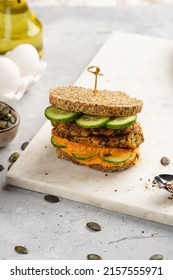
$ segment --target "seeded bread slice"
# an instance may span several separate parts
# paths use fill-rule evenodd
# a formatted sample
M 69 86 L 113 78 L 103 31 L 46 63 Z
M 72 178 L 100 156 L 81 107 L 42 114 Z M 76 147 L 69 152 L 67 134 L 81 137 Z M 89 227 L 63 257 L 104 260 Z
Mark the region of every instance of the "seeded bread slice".
M 84 165 L 90 168 L 100 171 L 104 172 L 108 172 L 123 171 L 136 164 L 137 160 L 139 156 L 139 150 L 137 149 L 134 150 L 132 155 L 131 158 L 123 163 L 115 165 L 116 164 L 112 164 L 112 166 L 104 166 L 100 164 L 96 164 L 86 165 L 80 161 L 76 160 L 76 159 L 69 155 L 64 151 L 61 151 L 63 150 L 57 148 L 56 151 L 57 156 L 58 158 L 67 160 L 72 162 L 75 164 L 80 165 Z
M 67 87 L 58 87 L 50 90 L 50 103 L 61 109 L 75 112 L 79 112 L 91 115 L 114 116 L 126 116 L 135 115 L 142 110 L 143 103 L 141 99 L 132 98 L 125 93 L 120 91 L 99 90 L 95 95 L 92 89 L 74 86 L 69 86 Z

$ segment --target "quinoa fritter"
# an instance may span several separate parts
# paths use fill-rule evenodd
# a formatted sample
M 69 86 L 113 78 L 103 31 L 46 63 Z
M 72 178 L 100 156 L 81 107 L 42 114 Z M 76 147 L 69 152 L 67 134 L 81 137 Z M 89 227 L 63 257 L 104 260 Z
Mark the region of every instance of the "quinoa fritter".
M 91 135 L 101 135 L 105 136 L 122 135 L 129 133 L 133 128 L 134 125 L 131 125 L 125 128 L 121 129 L 109 129 L 103 126 L 98 128 L 84 128 L 79 126 L 73 121 L 69 122 L 59 122 L 61 123 L 56 122 L 52 122 L 53 127 L 56 129 L 57 133 L 58 133 L 70 136 L 78 136 L 87 137 Z
M 92 134 L 89 136 L 81 136 L 73 135 L 71 128 L 68 129 L 70 130 L 61 130 L 57 129 L 57 125 L 53 130 L 55 135 L 60 137 L 65 138 L 72 142 L 81 143 L 96 147 L 102 147 L 102 148 L 106 147 L 113 148 L 134 149 L 140 145 L 144 140 L 142 129 L 138 122 L 137 124 L 136 122 L 133 126 L 131 126 L 130 132 L 126 134 L 114 135 L 104 136 L 106 135 L 96 135 Z M 83 128 L 80 128 L 79 132 L 80 131 L 82 132 Z M 81 132 L 80 135 L 82 134 L 83 135 Z

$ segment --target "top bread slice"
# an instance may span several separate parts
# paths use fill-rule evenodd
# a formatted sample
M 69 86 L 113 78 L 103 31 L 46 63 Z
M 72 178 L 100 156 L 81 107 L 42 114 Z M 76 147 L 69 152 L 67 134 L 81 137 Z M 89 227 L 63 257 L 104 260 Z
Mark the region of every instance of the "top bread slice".
M 95 94 L 92 89 L 74 86 L 69 86 L 67 87 L 58 87 L 50 90 L 50 103 L 58 108 L 69 111 L 78 112 L 91 115 L 110 116 L 126 116 L 135 115 L 141 111 L 143 104 L 142 100 L 131 97 L 125 93 L 120 91 L 100 90 Z

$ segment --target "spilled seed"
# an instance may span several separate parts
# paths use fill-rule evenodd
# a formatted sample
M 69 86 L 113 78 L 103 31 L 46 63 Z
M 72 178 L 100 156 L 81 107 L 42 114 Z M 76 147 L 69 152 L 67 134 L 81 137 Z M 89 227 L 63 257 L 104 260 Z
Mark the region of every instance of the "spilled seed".
M 162 260 L 163 259 L 163 255 L 159 254 L 154 254 L 156 255 L 152 255 L 149 259 L 150 260 Z
M 0 166 L 0 173 L 4 168 L 4 167 L 1 163 Z
M 96 231 L 101 231 L 101 227 L 98 223 L 94 222 L 89 222 L 85 225 L 91 230 Z
M 12 162 L 11 162 L 8 167 L 8 170 L 10 170 L 14 163 Z
M 88 260 L 101 260 L 102 259 L 99 255 L 95 254 L 91 253 L 93 254 L 88 254 L 87 257 Z
M 161 160 L 162 165 L 168 165 L 170 162 L 169 158 L 167 157 L 162 157 Z
M 24 142 L 21 146 L 21 150 L 25 150 L 29 143 L 28 141 L 26 142 Z
M 21 246 L 15 246 L 15 251 L 20 254 L 28 254 L 28 251 L 25 247 Z
M 47 202 L 52 203 L 56 203 L 60 201 L 58 197 L 56 196 L 51 195 L 48 195 L 44 196 L 44 198 Z
M 18 152 L 14 152 L 14 153 L 10 155 L 9 160 L 10 162 L 14 163 L 19 157 L 20 156 Z

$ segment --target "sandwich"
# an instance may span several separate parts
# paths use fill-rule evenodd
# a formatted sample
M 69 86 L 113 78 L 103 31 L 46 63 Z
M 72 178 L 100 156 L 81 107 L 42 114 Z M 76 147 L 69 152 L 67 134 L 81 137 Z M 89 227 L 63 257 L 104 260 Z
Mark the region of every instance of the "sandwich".
M 83 165 L 104 172 L 122 171 L 134 165 L 139 158 L 139 146 L 144 140 L 142 129 L 140 125 L 137 121 L 137 114 L 141 112 L 143 104 L 142 100 L 136 98 L 132 98 L 124 92 L 119 91 L 99 90 L 96 95 L 92 89 L 74 86 L 58 87 L 50 90 L 49 97 L 50 105 L 45 110 L 45 115 L 47 119 L 51 121 L 52 127 L 51 138 L 51 142 L 56 151 L 57 158 L 65 159 L 79 165 Z

